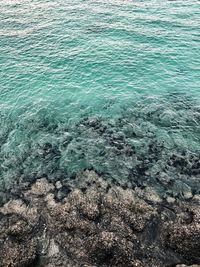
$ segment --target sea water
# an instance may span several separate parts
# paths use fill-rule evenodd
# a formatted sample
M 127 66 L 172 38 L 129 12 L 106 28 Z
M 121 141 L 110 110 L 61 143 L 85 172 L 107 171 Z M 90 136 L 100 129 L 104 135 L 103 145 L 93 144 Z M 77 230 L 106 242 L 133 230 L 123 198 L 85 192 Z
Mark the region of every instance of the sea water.
M 64 180 L 70 183 L 76 179 L 76 175 L 86 169 L 92 169 L 109 181 L 129 187 L 153 187 L 162 195 L 182 196 L 184 192 L 199 193 L 200 189 L 200 38 L 200 2 L 195 0 L 187 1 L 183 0 L 173 1 L 149 0 L 145 1 L 85 0 L 0 0 L 0 185 L 1 191 L 8 191 L 17 184 L 29 182 L 44 176 L 53 181 Z

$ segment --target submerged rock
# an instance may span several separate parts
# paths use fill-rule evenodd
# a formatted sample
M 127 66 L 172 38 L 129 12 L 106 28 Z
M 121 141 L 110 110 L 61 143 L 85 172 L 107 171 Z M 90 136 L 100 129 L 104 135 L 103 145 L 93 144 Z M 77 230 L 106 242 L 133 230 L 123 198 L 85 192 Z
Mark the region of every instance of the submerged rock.
M 109 184 L 92 171 L 86 171 L 77 178 L 77 186 L 65 194 L 61 200 L 57 199 L 57 190 L 58 184 L 54 185 L 43 178 L 38 180 L 28 189 L 22 189 L 23 199 L 12 199 L 0 208 L 0 267 L 42 266 L 46 267 L 65 266 L 96 266 L 117 266 L 121 267 L 136 266 L 144 267 L 149 266 L 155 267 L 174 266 L 178 264 L 193 264 L 200 263 L 200 207 L 194 202 L 172 201 L 164 202 L 149 188 L 132 190 Z M 64 182 L 59 184 L 59 191 L 64 186 Z

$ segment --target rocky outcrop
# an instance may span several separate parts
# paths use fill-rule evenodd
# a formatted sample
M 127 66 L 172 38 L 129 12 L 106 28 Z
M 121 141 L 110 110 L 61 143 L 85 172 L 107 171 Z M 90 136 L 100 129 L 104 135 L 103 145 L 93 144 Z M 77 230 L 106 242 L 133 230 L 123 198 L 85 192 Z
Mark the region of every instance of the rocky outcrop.
M 137 266 L 141 267 L 181 266 L 200 263 L 200 207 L 197 198 L 188 202 L 178 202 L 177 200 L 173 203 L 161 200 L 151 188 L 133 190 L 111 185 L 106 182 L 93 172 L 86 171 L 77 178 L 77 186 L 72 191 L 63 189 L 62 181 L 53 185 L 44 178 L 37 180 L 31 187 L 21 190 L 21 196 L 16 199 L 12 199 L 0 208 L 0 267 L 43 266 L 47 267 L 66 266 L 83 266 L 87 267 L 110 266 Z

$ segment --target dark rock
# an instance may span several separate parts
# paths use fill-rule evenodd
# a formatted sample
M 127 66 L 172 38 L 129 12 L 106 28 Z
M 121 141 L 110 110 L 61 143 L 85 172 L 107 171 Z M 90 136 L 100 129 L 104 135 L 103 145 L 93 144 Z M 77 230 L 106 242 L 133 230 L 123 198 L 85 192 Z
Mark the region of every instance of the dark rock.
M 52 183 L 48 182 L 46 178 L 38 179 L 29 189 L 24 187 L 23 192 L 24 200 L 20 199 L 11 200 L 3 205 L 0 209 L 0 267 L 44 266 L 48 267 L 63 266 L 91 266 L 101 267 L 116 266 L 121 267 L 138 266 L 143 267 L 150 266 L 154 267 L 175 266 L 180 263 L 188 264 L 200 263 L 200 211 L 197 197 L 193 200 L 169 202 L 164 202 L 152 188 L 146 187 L 142 189 L 137 187 L 133 190 L 109 184 L 100 177 L 93 171 L 86 171 L 76 178 L 76 187 L 62 196 L 62 202 L 55 198 L 57 191 Z M 63 190 L 63 186 L 57 184 L 58 189 Z

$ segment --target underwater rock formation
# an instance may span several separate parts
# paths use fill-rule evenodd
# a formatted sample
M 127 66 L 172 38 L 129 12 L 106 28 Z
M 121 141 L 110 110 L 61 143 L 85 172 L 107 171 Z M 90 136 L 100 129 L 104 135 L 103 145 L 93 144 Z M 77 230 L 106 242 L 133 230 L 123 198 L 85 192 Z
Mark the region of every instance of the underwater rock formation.
M 182 95 L 172 96 L 167 94 L 166 98 L 157 99 L 144 99 L 139 102 L 121 106 L 120 111 L 114 116 L 83 113 L 75 120 L 68 118 L 62 119 L 58 117 L 47 108 L 37 112 L 30 118 L 29 108 L 22 117 L 19 123 L 5 115 L 0 122 L 0 198 L 0 202 L 7 202 L 6 196 L 13 191 L 17 184 L 32 183 L 38 178 L 47 177 L 50 182 L 65 181 L 67 188 L 70 183 L 74 187 L 76 175 L 87 169 L 93 170 L 106 180 L 116 185 L 133 189 L 139 187 L 153 187 L 161 198 L 189 200 L 196 194 L 200 193 L 199 181 L 200 177 L 200 138 L 199 134 L 200 124 L 200 111 L 199 106 L 194 100 Z
M 157 194 L 151 190 L 131 189 L 109 184 L 92 171 L 86 171 L 77 177 L 77 187 L 71 190 L 64 190 L 63 182 L 51 183 L 45 178 L 41 178 L 26 188 L 19 188 L 20 196 L 11 199 L 0 208 L 0 267 L 18 267 L 33 266 L 37 267 L 76 266 L 94 267 L 103 266 L 136 266 L 143 267 L 150 266 L 155 267 L 192 265 L 200 263 L 200 200 L 198 196 L 188 201 L 181 201 L 177 200 L 173 203 L 161 200 Z

